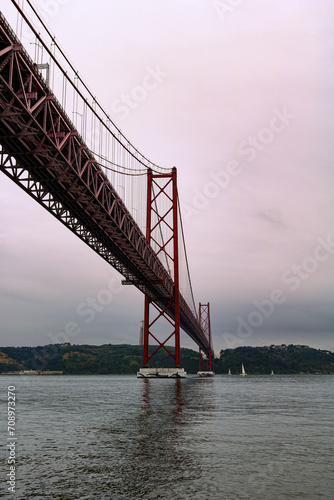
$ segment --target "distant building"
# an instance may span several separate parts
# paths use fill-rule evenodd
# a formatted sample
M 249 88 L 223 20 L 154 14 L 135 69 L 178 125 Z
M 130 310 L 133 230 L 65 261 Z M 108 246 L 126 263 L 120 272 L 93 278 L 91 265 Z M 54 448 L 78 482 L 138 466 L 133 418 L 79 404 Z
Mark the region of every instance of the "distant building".
M 139 345 L 144 345 L 144 321 L 141 321 L 140 331 L 139 338 Z
M 283 350 L 287 349 L 287 345 L 286 344 L 283 344 L 279 345 L 271 345 L 272 348 L 276 350 L 280 350 L 284 349 Z

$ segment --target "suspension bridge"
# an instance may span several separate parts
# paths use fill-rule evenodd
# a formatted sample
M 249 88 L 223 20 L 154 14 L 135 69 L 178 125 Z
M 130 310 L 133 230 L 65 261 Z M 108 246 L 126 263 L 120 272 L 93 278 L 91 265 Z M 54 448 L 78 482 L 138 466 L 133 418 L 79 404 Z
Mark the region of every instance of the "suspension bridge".
M 11 0 L 17 16 L 16 31 L 6 20 L 4 14 L 0 12 L 0 170 L 119 272 L 124 278 L 122 284 L 135 286 L 145 295 L 143 367 L 137 376 L 187 376 L 181 367 L 180 350 L 180 328 L 198 345 L 200 363 L 204 352 L 208 364 L 207 371 L 212 373 L 214 359 L 211 333 L 209 304 L 196 307 L 189 269 L 177 185 L 177 169 L 156 165 L 137 150 L 110 118 L 56 40 L 31 2 L 22 3 Z M 161 348 L 175 359 L 175 369 L 151 369 L 148 361 Z M 157 348 L 149 355 L 150 340 Z M 21 40 L 23 31 L 29 42 L 24 45 Z M 168 347 L 173 340 L 176 346 L 173 352 Z M 165 332 L 168 326 L 168 333 L 161 339 L 161 331 Z

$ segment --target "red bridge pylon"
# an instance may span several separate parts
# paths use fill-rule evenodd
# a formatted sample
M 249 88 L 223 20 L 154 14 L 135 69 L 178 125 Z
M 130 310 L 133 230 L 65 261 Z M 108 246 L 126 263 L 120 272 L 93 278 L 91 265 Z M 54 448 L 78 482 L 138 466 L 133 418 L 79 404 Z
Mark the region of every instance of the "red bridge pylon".
M 209 340 L 209 346 L 210 346 L 208 359 L 202 360 L 202 352 L 200 347 L 199 349 L 199 369 L 198 376 L 214 376 L 214 352 L 212 348 L 211 326 L 210 317 L 210 303 L 204 304 L 199 303 L 199 321 L 202 328 Z M 203 366 L 204 370 L 202 370 L 202 362 Z
M 149 361 L 162 347 L 175 361 L 176 369 L 163 369 L 155 373 L 156 376 L 169 376 L 183 377 L 187 375 L 180 367 L 181 363 L 180 356 L 180 301 L 178 247 L 178 214 L 177 191 L 177 171 L 174 166 L 171 173 L 163 174 L 155 174 L 148 168 L 146 241 L 150 244 L 161 261 L 165 263 L 174 284 L 174 292 L 169 299 L 158 300 L 154 301 L 145 295 L 144 316 L 144 340 L 143 369 L 137 375 L 142 376 L 154 376 L 153 370 L 147 371 Z M 157 322 L 162 319 L 167 320 L 163 323 L 171 326 L 170 333 L 162 342 L 155 330 L 159 327 Z M 175 344 L 175 355 L 169 350 L 166 343 L 174 337 Z M 151 337 L 158 345 L 152 354 L 149 354 L 149 343 Z M 150 315 L 152 310 L 154 314 Z

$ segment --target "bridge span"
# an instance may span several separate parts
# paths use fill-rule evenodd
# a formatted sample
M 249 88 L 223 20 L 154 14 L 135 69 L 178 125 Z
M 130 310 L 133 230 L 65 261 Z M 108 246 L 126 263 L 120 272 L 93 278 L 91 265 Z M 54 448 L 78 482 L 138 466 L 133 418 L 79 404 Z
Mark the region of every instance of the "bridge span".
M 0 170 L 124 276 L 124 284 L 132 284 L 144 293 L 148 304 L 153 305 L 175 323 L 179 321 L 179 325 L 194 341 L 207 356 L 213 356 L 211 342 L 202 327 L 197 316 L 177 288 L 175 266 L 173 273 L 164 264 L 158 254 L 165 251 L 166 243 L 160 245 L 159 252 L 151 246 L 149 230 L 144 234 L 102 168 L 100 158 L 94 154 L 41 74 L 40 68 L 32 59 L 1 12 L 0 15 Z M 174 215 L 173 238 L 177 240 L 177 202 L 176 169 L 156 172 L 154 164 L 145 163 L 145 168 L 148 176 L 167 178 L 173 181 L 174 194 L 171 211 Z M 138 161 L 138 156 L 122 143 L 122 147 Z M 150 207 L 157 213 L 157 208 L 152 205 L 157 196 L 153 196 Z M 166 222 L 165 214 L 161 214 L 159 221 Z M 165 342 L 159 342 L 159 348 L 166 348 Z M 38 33 L 30 26 L 38 39 Z M 181 362 L 176 358 L 176 367 Z M 160 187 L 167 197 L 172 198 Z M 144 359 L 144 366 L 149 361 Z

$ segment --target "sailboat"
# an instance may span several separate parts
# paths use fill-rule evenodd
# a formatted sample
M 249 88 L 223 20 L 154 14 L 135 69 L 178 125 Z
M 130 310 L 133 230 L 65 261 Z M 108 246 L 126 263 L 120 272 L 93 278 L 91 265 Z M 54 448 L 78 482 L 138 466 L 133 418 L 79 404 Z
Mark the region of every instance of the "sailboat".
M 271 371 L 271 375 L 274 375 L 274 371 L 272 369 Z
M 231 370 L 229 369 L 228 371 L 228 375 L 231 375 Z
M 240 375 L 245 376 L 246 374 L 243 363 L 242 364 L 242 369 Z

